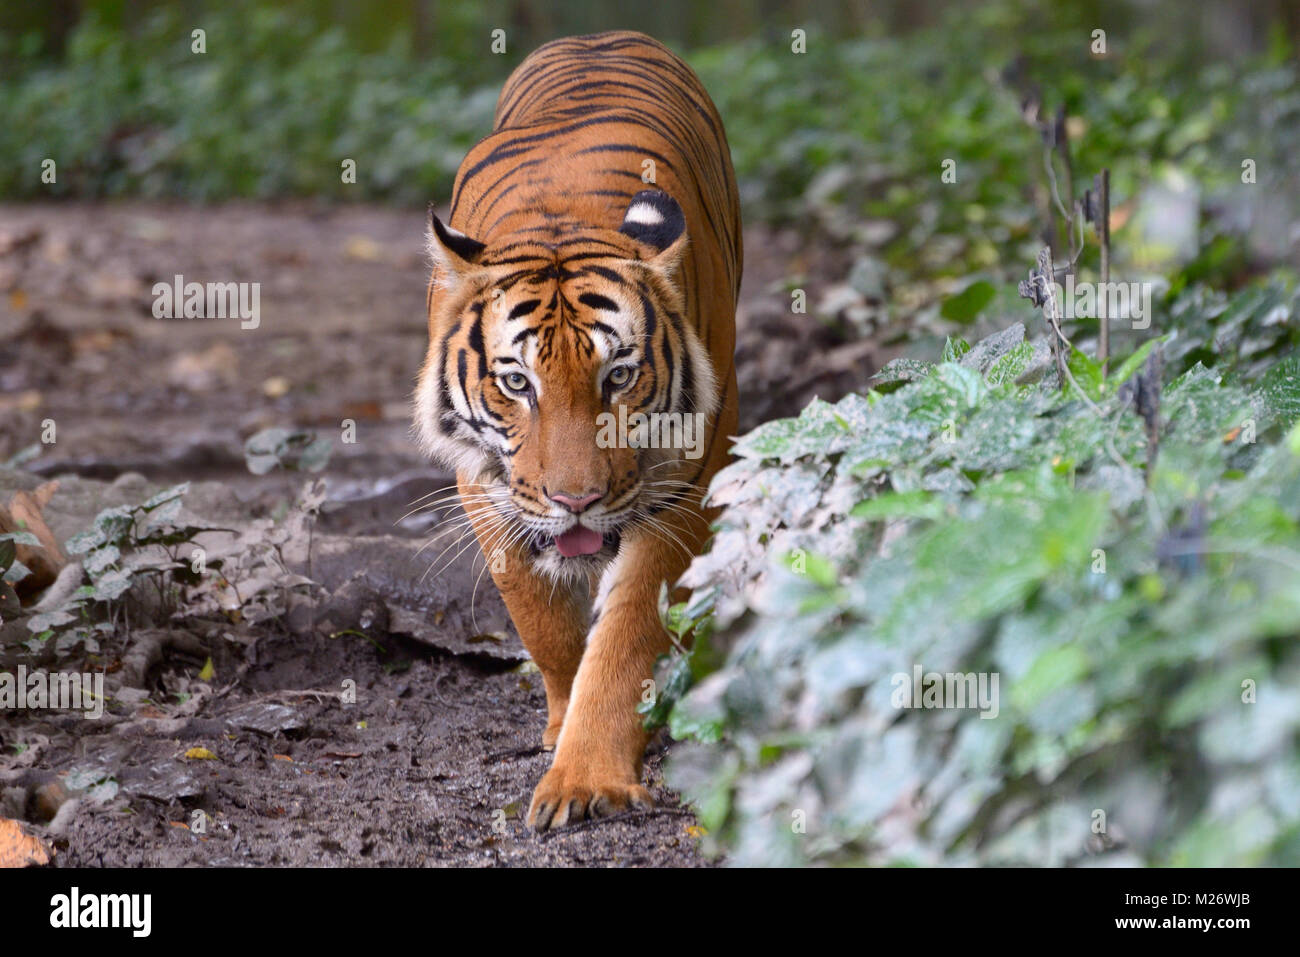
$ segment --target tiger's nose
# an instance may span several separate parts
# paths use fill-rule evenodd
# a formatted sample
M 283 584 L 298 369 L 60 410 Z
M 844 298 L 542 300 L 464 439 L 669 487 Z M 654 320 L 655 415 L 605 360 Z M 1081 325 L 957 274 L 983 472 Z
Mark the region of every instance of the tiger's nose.
M 575 514 L 581 513 L 594 503 L 603 497 L 604 491 L 592 492 L 579 497 L 557 492 L 553 493 L 544 490 L 548 498 Z

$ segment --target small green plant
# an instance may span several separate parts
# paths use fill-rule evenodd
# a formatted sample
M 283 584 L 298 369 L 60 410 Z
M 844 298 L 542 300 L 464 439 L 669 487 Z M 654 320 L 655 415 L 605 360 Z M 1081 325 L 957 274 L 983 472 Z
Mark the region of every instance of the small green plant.
M 676 704 L 690 687 L 721 664 L 721 658 L 711 644 L 713 595 L 710 590 L 702 590 L 683 603 L 670 604 L 666 582 L 662 587 L 659 601 L 661 618 L 673 640 L 674 652 L 659 658 L 653 699 L 642 701 L 637 712 L 645 715 L 644 724 L 648 731 L 667 724 L 673 737 L 710 741 L 719 739 L 720 730 L 716 725 L 700 724 L 687 719 L 684 711 L 676 709 Z
M 119 506 L 101 511 L 90 528 L 70 539 L 65 545 L 70 555 L 82 555 L 82 567 L 90 583 L 78 587 L 59 606 L 32 615 L 25 623 L 34 636 L 27 644 L 34 651 L 54 637 L 56 654 L 68 654 L 79 646 L 89 653 L 98 653 L 100 638 L 126 622 L 127 604 L 122 600 L 135 584 L 152 586 L 164 608 L 173 603 L 173 580 L 186 566 L 178 550 L 209 526 L 177 524 L 182 497 L 188 488 L 188 482 L 165 490 L 136 506 Z
M 20 610 L 19 598 L 13 586 L 31 573 L 16 557 L 16 545 L 42 547 L 39 538 L 30 532 L 18 531 L 0 534 L 0 616 L 12 616 Z
M 263 520 L 241 530 L 223 528 L 187 517 L 182 504 L 189 482 L 165 489 L 138 505 L 122 505 L 101 510 L 88 529 L 70 538 L 65 546 L 70 556 L 79 556 L 86 581 L 54 606 L 30 615 L 25 624 L 33 636 L 27 642 L 28 650 L 36 654 L 53 638 L 55 655 L 62 657 L 75 653 L 99 654 L 102 640 L 143 621 L 158 624 L 189 617 L 217 614 L 236 619 L 255 620 L 275 617 L 284 608 L 286 591 L 311 586 L 309 580 L 291 571 L 289 565 L 305 559 L 306 541 L 324 490 L 314 482 L 280 521 Z M 0 538 L 0 566 L 13 570 L 4 562 L 15 538 L 29 544 L 20 534 Z
M 65 786 L 74 793 L 83 792 L 94 805 L 101 806 L 114 799 L 119 794 L 119 785 L 116 779 L 99 768 L 75 769 L 69 772 L 64 779 Z
M 263 430 L 250 437 L 245 444 L 245 458 L 248 469 L 255 475 L 265 474 L 278 467 L 314 472 L 320 471 L 326 467 L 332 452 L 332 443 L 327 437 L 318 437 L 315 431 L 274 427 Z

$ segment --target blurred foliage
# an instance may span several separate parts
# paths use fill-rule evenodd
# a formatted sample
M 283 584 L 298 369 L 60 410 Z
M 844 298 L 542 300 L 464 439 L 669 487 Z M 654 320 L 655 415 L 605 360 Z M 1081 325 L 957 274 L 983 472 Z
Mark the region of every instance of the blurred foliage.
M 730 33 L 749 37 L 688 52 L 725 119 L 749 214 L 823 228 L 835 237 L 880 246 L 890 270 L 955 276 L 1032 256 L 1041 170 L 1036 134 L 1021 116 L 1021 98 L 1036 87 L 1047 111 L 1064 104 L 1073 118 L 1079 188 L 1103 165 L 1110 165 L 1117 203 L 1135 195 L 1142 184 L 1177 170 L 1211 193 L 1239 181 L 1241 156 L 1257 160 L 1261 189 L 1293 172 L 1300 116 L 1300 90 L 1285 33 L 1277 33 L 1267 54 L 1205 64 L 1196 45 L 1172 46 L 1163 25 L 1119 27 L 1133 19 L 1122 10 L 1109 12 L 1108 54 L 1097 58 L 1088 49 L 1098 16 L 1089 3 L 999 2 L 942 7 L 938 24 L 885 38 L 886 19 L 854 22 L 844 8 L 787 11 L 786 20 L 809 30 L 808 53 L 791 53 L 789 31 L 774 22 L 759 26 L 748 3 L 735 4 Z M 548 27 L 560 33 L 615 25 L 556 14 L 542 23 L 524 9 L 440 3 L 406 30 L 385 30 L 376 13 L 348 15 L 334 25 L 312 4 L 278 6 L 239 0 L 197 17 L 181 5 L 150 7 L 126 30 L 114 4 L 92 4 L 63 40 L 59 59 L 33 33 L 0 33 L 0 148 L 10 160 L 0 172 L 0 195 L 255 197 L 302 195 L 423 202 L 445 196 L 464 151 L 488 131 L 498 86 L 527 51 L 520 39 Z M 488 30 L 495 23 L 509 24 L 509 55 L 483 55 Z M 50 156 L 60 164 L 56 184 L 40 183 L 40 162 Z M 207 53 L 191 53 L 190 30 L 198 23 L 206 32 Z M 358 161 L 356 185 L 340 182 L 344 158 Z M 955 159 L 957 182 L 940 182 L 940 163 Z M 1236 263 L 1229 246 L 1206 269 Z M 690 17 L 664 25 L 674 37 Z M 876 16 L 901 19 L 895 3 Z M 688 34 L 714 35 L 697 24 Z
M 673 730 L 706 742 L 676 750 L 667 778 L 697 805 L 711 850 L 726 849 L 733 864 L 1021 864 L 1121 863 L 1225 865 L 1300 864 L 1300 588 L 1300 368 L 1291 357 L 1253 379 L 1172 357 L 1160 404 L 1159 451 L 1152 469 L 1146 429 L 1124 385 L 1143 373 L 1153 343 L 1095 392 L 1095 406 L 1060 385 L 1045 346 L 1015 326 L 973 347 L 951 342 L 944 361 L 881 374 L 893 388 L 810 405 L 799 418 L 773 421 L 738 439 L 737 462 L 715 477 L 713 499 L 725 507 L 711 550 L 687 574 L 695 596 L 674 615 L 730 634 L 726 662 L 671 708 Z M 901 709 L 891 700 L 899 679 L 919 664 L 926 672 L 999 675 L 996 718 L 968 709 Z
M 0 97 L 0 151 L 13 159 L 0 172 L 0 193 L 9 195 L 182 196 L 198 199 L 312 194 L 339 199 L 381 197 L 420 203 L 448 195 L 451 179 L 467 149 L 490 128 L 495 88 L 466 89 L 453 63 L 435 58 L 416 61 L 399 49 L 362 53 L 350 44 L 341 28 L 317 32 L 286 10 L 254 4 L 238 4 L 203 17 L 207 54 L 191 53 L 190 20 L 169 9 L 160 10 L 130 36 L 90 18 L 81 22 L 70 37 L 63 62 L 51 67 L 36 61 Z M 41 161 L 48 156 L 59 162 L 56 184 L 40 183 Z M 341 164 L 346 157 L 358 162 L 357 184 L 343 184 Z
M 198 200 L 305 195 L 334 199 L 380 198 L 412 203 L 447 198 L 455 172 L 469 147 L 489 131 L 497 94 L 508 73 L 530 50 L 551 37 L 617 28 L 640 29 L 676 44 L 763 32 L 765 13 L 757 0 L 729 0 L 723 22 L 693 0 L 674 0 L 621 10 L 590 3 L 540 4 L 522 0 L 488 0 L 482 3 L 380 0 L 351 8 L 318 0 L 236 0 L 198 12 L 188 4 L 84 0 L 77 18 L 60 8 L 0 9 L 0 148 L 10 160 L 0 172 L 0 197 L 178 196 Z M 863 13 L 848 0 L 821 4 L 815 15 L 819 23 L 858 25 Z M 42 183 L 40 162 L 49 157 L 59 163 L 56 183 Z M 358 163 L 356 184 L 342 184 L 340 164 L 347 157 Z M 504 55 L 489 54 L 493 31 L 504 30 L 508 43 Z M 204 29 L 206 53 L 191 52 L 191 30 Z M 883 7 L 904 9 L 907 4 L 894 0 Z
M 748 221 L 770 220 L 800 231 L 817 248 L 840 248 L 852 265 L 815 303 L 814 313 L 831 327 L 899 346 L 917 357 L 933 357 L 946 335 L 986 336 L 1024 314 L 1014 287 L 1045 241 L 1053 205 L 1042 134 L 1026 117 L 1025 102 L 1037 102 L 1039 121 L 1065 108 L 1072 176 L 1059 161 L 1054 168 L 1062 203 L 1081 198 L 1103 167 L 1111 170 L 1111 278 L 1154 283 L 1160 292 L 1182 292 L 1164 277 L 1230 290 L 1298 257 L 1300 205 L 1290 184 L 1300 177 L 1300 78 L 1286 32 L 1278 27 L 1264 52 L 1231 60 L 1211 58 L 1156 17 L 1148 26 L 1108 30 L 1105 55 L 1092 54 L 1092 29 L 1111 20 L 1069 5 L 1048 10 L 1038 3 L 990 3 L 948 11 L 940 24 L 899 38 L 814 36 L 806 56 L 784 56 L 757 40 L 700 51 L 691 58 L 725 116 Z M 1091 225 L 1075 268 L 1080 278 L 1097 279 L 1101 253 Z M 1098 329 L 1095 317 L 1067 322 L 1070 336 L 1087 351 Z M 1132 349 L 1141 339 L 1120 329 L 1115 349 Z M 1252 162 L 1256 181 L 1243 183 L 1243 161 Z M 1066 259 L 1059 237 L 1051 237 L 1058 264 Z M 941 176 L 949 159 L 955 182 Z

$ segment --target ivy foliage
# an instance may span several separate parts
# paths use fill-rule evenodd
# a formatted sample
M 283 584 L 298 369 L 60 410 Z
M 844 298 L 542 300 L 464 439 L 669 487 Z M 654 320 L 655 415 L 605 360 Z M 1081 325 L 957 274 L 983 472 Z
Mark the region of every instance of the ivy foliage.
M 693 600 L 669 610 L 683 634 L 692 622 L 706 628 L 699 647 L 724 661 L 669 708 L 673 733 L 697 740 L 676 750 L 668 778 L 697 806 L 710 848 L 741 864 L 1074 864 L 1110 860 L 1146 864 L 1227 865 L 1300 863 L 1300 517 L 1300 372 L 1291 358 L 1253 378 L 1205 366 L 1191 349 L 1160 364 L 1154 339 L 1107 379 L 1062 389 L 1046 349 L 1016 326 L 972 347 L 952 340 L 942 360 L 883 372 L 883 390 L 809 405 L 798 418 L 769 422 L 737 440 L 735 462 L 716 477 L 711 494 L 724 508 L 711 549 L 687 573 Z M 940 689 L 929 675 L 975 675 L 966 701 L 923 696 Z M 1154 432 L 1133 398 L 1142 378 L 1159 393 Z M 1247 290 L 1225 307 L 1240 312 Z M 922 687 L 906 690 L 918 668 Z

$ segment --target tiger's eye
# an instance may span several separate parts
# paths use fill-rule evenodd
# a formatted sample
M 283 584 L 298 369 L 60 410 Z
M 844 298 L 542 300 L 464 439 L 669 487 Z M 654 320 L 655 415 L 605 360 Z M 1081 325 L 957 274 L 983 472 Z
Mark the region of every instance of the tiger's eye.
M 526 391 L 529 386 L 529 381 L 524 374 L 517 372 L 512 372 L 505 375 L 503 379 L 508 389 L 514 392 L 521 392 Z
M 625 385 L 629 380 L 631 376 L 631 371 L 629 367 L 623 366 L 612 369 L 609 373 L 607 379 L 610 385 L 619 386 Z

